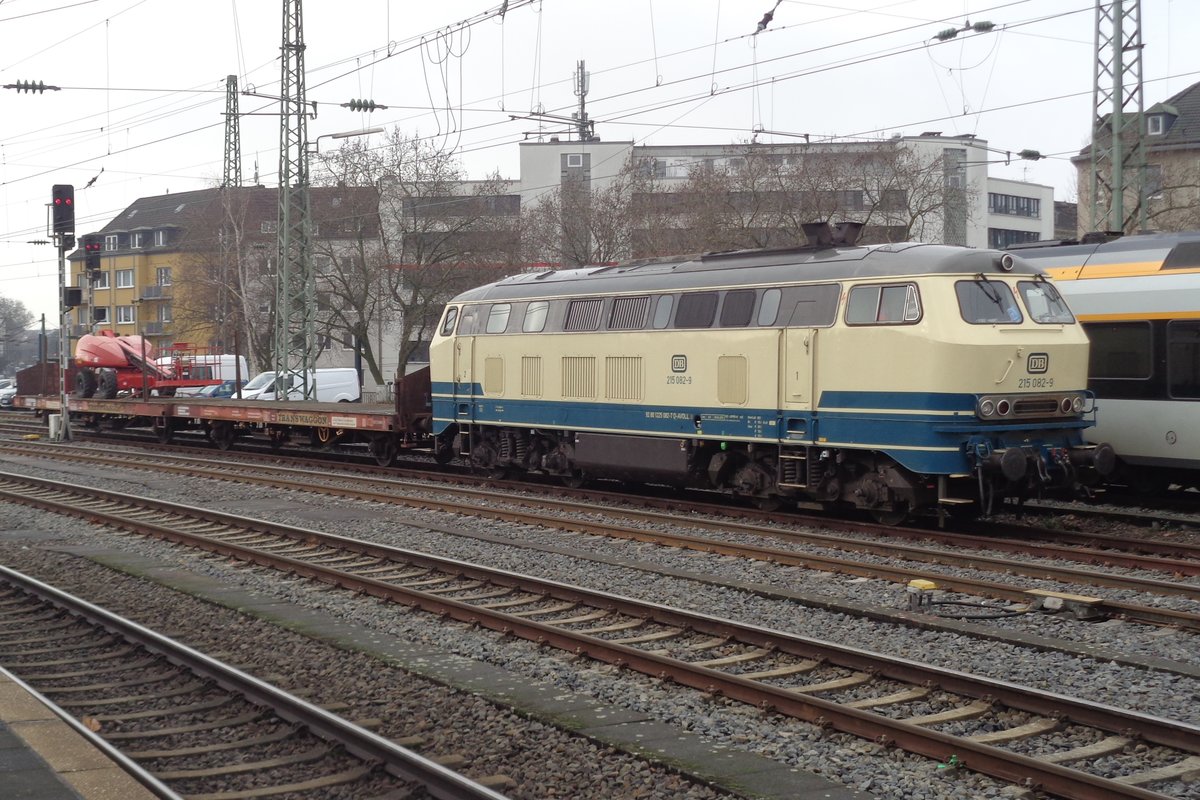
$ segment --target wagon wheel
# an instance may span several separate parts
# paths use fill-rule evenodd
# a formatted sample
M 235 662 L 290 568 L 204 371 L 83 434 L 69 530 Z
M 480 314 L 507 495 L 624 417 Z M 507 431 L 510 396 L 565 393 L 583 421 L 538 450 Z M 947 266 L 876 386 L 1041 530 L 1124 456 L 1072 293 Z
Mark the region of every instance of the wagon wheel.
M 434 442 L 433 452 L 433 456 L 436 463 L 443 466 L 451 462 L 455 455 L 455 450 L 453 444 L 453 437 L 437 437 Z
M 209 433 L 210 439 L 216 448 L 223 451 L 231 449 L 235 437 L 234 432 L 234 427 L 232 421 L 215 421 L 210 424 Z
M 377 434 L 371 440 L 369 444 L 369 448 L 372 455 L 380 466 L 386 467 L 391 466 L 394 461 L 397 454 L 397 447 L 395 439 L 392 435 L 386 434 Z
M 75 383 L 74 396 L 80 398 L 89 398 L 93 396 L 97 387 L 97 378 L 95 372 L 90 368 L 82 368 L 76 371 L 74 383 Z
M 118 389 L 116 371 L 112 369 L 99 369 L 98 383 L 95 396 L 105 399 L 112 399 L 116 397 Z
M 174 432 L 172 419 L 165 417 L 154 417 L 152 424 L 153 432 L 160 443 L 166 444 L 171 441 Z

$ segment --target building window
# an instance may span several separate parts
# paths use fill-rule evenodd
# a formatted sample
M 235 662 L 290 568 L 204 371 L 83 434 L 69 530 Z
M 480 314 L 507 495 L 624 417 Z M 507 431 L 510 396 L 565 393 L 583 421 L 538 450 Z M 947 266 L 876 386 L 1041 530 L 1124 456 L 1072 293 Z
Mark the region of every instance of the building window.
M 139 232 L 131 234 L 130 245 L 131 249 L 141 249 L 143 246 L 143 234 Z
M 110 289 L 109 272 L 98 272 L 93 278 L 91 284 L 94 289 Z
M 158 267 L 156 270 L 156 283 L 160 286 L 170 286 L 172 282 L 170 267 Z
M 168 303 L 164 303 L 159 306 L 158 311 L 158 321 L 164 323 L 170 323 L 172 320 L 171 305 Z
M 92 317 L 94 322 L 107 324 L 109 321 L 109 309 L 105 306 L 98 306 L 92 309 Z
M 568 168 L 583 168 L 583 154 L 567 154 L 566 159 Z
M 1143 180 L 1143 189 L 1145 197 L 1151 199 L 1161 199 L 1163 194 L 1162 166 L 1159 164 L 1149 164 L 1144 167 Z
M 1040 233 L 1033 231 L 1025 231 L 1004 229 L 988 228 L 988 235 L 989 247 L 993 249 L 1005 249 L 1015 244 L 1040 240 Z
M 116 306 L 116 320 L 117 324 L 133 324 L 135 321 L 134 308 L 131 304 L 127 306 Z
M 167 242 L 167 230 L 158 230 L 154 232 L 154 246 L 161 247 L 166 246 Z
M 109 251 L 114 251 L 118 249 L 119 236 L 115 234 L 110 234 L 105 236 L 104 250 Z
M 260 232 L 265 234 L 276 233 L 277 231 L 277 221 L 263 221 L 260 225 Z
M 118 289 L 123 288 L 130 288 L 134 287 L 134 270 L 130 269 L 116 270 L 116 286 Z
M 996 193 L 988 193 L 988 209 L 989 213 L 1028 217 L 1035 218 L 1040 218 L 1040 199 Z
M 1152 115 L 1147 117 L 1147 133 L 1152 136 L 1163 135 L 1165 128 L 1164 123 L 1164 119 L 1162 115 Z

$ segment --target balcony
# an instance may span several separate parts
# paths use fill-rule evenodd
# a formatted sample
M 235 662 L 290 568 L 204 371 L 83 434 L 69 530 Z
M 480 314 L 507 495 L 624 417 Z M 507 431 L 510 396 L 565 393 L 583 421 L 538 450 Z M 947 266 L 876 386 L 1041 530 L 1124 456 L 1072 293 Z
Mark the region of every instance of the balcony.
M 151 300 L 168 299 L 172 297 L 172 287 L 169 285 L 152 285 L 141 287 L 139 291 L 139 299 L 144 300 Z

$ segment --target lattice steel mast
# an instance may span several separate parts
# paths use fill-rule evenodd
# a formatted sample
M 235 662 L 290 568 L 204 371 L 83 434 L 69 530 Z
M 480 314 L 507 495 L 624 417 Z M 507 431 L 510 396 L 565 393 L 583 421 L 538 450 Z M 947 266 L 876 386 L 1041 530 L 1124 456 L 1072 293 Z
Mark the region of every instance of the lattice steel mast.
M 1093 228 L 1114 231 L 1133 232 L 1145 224 L 1146 212 L 1143 194 L 1144 150 L 1142 143 L 1143 126 L 1142 42 L 1140 24 L 1140 0 L 1096 0 L 1096 23 L 1090 187 L 1091 194 L 1090 221 Z M 1136 199 L 1136 207 L 1127 214 L 1126 199 Z
M 229 349 L 228 333 L 231 322 L 240 318 L 230 313 L 230 279 L 235 267 L 235 242 L 237 237 L 232 214 L 232 200 L 229 189 L 240 187 L 242 182 L 240 154 L 240 121 L 236 75 L 229 75 L 226 82 L 225 141 L 221 190 L 222 208 L 222 220 L 219 231 L 220 259 L 220 273 L 217 294 L 217 328 L 213 343 L 223 352 Z
M 304 53 L 301 0 L 284 0 L 283 34 L 281 50 L 279 200 L 276 296 L 273 342 L 274 369 L 278 376 L 276 397 L 286 399 L 288 386 L 303 387 L 303 399 L 314 399 L 315 389 L 311 371 L 316 361 L 315 287 L 310 248 L 309 168 L 307 146 Z

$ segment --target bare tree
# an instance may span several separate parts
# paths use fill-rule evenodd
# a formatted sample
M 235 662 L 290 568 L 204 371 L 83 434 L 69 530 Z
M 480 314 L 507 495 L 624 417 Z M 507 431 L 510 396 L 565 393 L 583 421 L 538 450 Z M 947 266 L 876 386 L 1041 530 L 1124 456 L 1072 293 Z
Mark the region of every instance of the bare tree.
M 371 148 L 359 140 L 350 140 L 323 160 L 323 183 L 378 187 L 379 248 L 359 253 L 348 271 L 344 256 L 339 270 L 326 284 L 331 296 L 332 321 L 339 321 L 357 340 L 369 330 L 387 330 L 397 341 L 399 372 L 428 340 L 445 303 L 459 292 L 512 270 L 519 254 L 519 197 L 507 193 L 508 183 L 494 175 L 483 181 L 467 182 L 458 160 L 424 140 L 393 129 L 382 147 Z M 365 354 L 374 364 L 376 355 Z
M 17 362 L 14 353 L 18 350 L 18 346 L 24 344 L 29 337 L 28 330 L 33 322 L 33 315 L 22 302 L 0 296 L 0 371 L 8 373 Z

